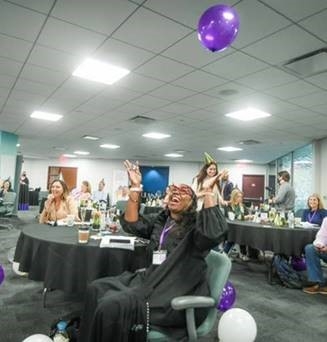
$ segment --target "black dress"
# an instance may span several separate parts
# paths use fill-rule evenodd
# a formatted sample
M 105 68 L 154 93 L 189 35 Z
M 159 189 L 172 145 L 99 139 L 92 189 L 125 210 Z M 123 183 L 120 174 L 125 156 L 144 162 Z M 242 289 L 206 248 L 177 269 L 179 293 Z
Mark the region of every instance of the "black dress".
M 122 220 L 123 229 L 132 234 L 150 239 L 150 243 L 147 250 L 148 254 L 149 266 L 146 271 L 133 273 L 125 272 L 121 275 L 116 277 L 108 277 L 96 280 L 89 286 L 86 296 L 85 306 L 80 333 L 80 342 L 102 342 L 113 341 L 117 342 L 146 341 L 146 333 L 147 327 L 156 329 L 181 340 L 186 334 L 185 312 L 172 310 L 170 303 L 173 297 L 185 295 L 209 295 L 209 289 L 206 277 L 207 269 L 205 258 L 211 249 L 221 241 L 227 229 L 226 221 L 218 207 L 212 207 L 200 211 L 194 219 L 185 226 L 177 225 L 170 231 L 165 240 L 162 248 L 167 250 L 167 259 L 159 266 L 152 264 L 152 251 L 158 249 L 160 236 L 168 217 L 168 212 L 164 211 L 156 216 L 140 217 L 139 221 L 134 223 L 128 223 Z M 197 309 L 195 313 L 197 326 L 203 321 L 207 313 L 207 309 Z
M 21 177 L 20 181 L 19 198 L 19 204 L 18 209 L 21 210 L 28 210 L 29 208 L 29 179 L 26 177 Z

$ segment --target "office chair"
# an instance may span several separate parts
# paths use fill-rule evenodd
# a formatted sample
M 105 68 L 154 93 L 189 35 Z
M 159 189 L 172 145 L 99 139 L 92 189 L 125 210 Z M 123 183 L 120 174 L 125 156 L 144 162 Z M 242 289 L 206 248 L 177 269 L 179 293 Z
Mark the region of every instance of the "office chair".
M 230 274 L 231 268 L 231 262 L 227 256 L 228 255 L 211 250 L 206 259 L 208 270 L 208 277 L 210 292 L 210 297 L 200 296 L 183 296 L 172 299 L 171 304 L 173 309 L 178 310 L 185 310 L 187 327 L 188 339 L 189 342 L 197 341 L 198 337 L 206 336 L 213 328 L 217 318 L 217 310 L 216 306 L 220 299 L 221 294 Z M 195 325 L 194 308 L 207 307 L 210 308 L 206 318 L 197 329 Z M 147 340 L 150 342 L 169 341 L 170 339 L 162 333 L 157 331 L 151 330 L 148 334 Z
M 8 192 L 3 196 L 3 201 L 0 207 L 0 217 L 1 215 L 0 224 L 0 229 L 13 229 L 13 226 L 8 218 L 11 217 L 14 211 L 15 201 L 16 197 L 16 193 L 14 192 Z

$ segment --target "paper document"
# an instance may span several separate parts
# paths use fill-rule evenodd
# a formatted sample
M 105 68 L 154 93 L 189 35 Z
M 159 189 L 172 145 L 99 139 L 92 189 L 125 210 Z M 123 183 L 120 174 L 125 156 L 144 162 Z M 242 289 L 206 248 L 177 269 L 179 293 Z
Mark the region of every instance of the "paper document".
M 135 238 L 137 237 L 110 235 L 108 236 L 103 236 L 101 241 L 100 244 L 100 248 L 108 247 L 111 248 L 118 248 L 123 249 L 134 250 L 135 242 Z

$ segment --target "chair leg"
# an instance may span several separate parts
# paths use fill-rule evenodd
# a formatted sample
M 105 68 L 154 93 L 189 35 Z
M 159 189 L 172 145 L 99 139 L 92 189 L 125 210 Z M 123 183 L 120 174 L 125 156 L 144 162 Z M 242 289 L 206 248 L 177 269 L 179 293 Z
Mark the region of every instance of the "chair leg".
M 186 320 L 187 324 L 188 340 L 190 342 L 197 341 L 197 335 L 195 323 L 194 313 L 194 309 L 193 308 L 190 308 L 186 309 Z

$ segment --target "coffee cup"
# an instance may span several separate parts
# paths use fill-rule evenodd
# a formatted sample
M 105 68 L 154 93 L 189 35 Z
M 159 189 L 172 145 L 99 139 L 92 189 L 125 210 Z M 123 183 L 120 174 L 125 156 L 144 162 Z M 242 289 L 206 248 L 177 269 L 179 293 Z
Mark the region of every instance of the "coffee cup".
M 84 244 L 88 242 L 89 238 L 89 228 L 87 227 L 79 227 L 78 234 L 78 242 L 82 244 Z
M 229 220 L 234 220 L 235 218 L 235 213 L 231 211 L 230 212 L 229 210 L 228 215 Z

